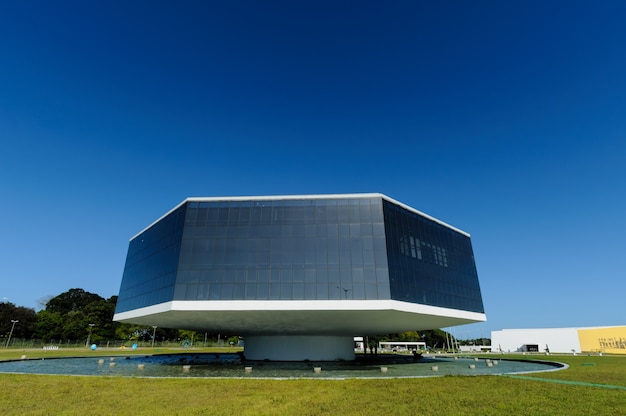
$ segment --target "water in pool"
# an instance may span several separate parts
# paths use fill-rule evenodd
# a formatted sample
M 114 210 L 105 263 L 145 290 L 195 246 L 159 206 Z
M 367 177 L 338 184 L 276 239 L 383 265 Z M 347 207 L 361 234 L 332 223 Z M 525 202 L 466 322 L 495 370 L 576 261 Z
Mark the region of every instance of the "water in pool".
M 363 359 L 352 362 L 281 362 L 243 361 L 238 354 L 168 354 L 160 355 L 98 356 L 100 357 L 40 359 L 12 361 L 0 363 L 0 372 L 13 373 L 137 377 L 191 377 L 214 378 L 379 378 L 422 377 L 452 375 L 491 375 L 546 371 L 552 371 L 559 368 L 558 364 L 527 361 L 502 360 L 496 357 L 490 359 L 465 357 L 429 356 L 414 362 L 411 358 L 399 356 L 387 356 L 372 360 Z

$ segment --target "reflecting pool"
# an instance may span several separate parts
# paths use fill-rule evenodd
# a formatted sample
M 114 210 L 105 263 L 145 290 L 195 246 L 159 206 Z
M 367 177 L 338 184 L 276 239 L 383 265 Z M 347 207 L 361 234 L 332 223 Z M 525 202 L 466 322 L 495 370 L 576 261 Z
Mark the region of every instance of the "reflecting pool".
M 410 357 L 396 356 L 385 356 L 374 359 L 363 359 L 351 362 L 286 362 L 246 361 L 236 354 L 199 354 L 187 353 L 183 354 L 108 356 L 82 358 L 60 358 L 30 359 L 0 362 L 0 373 L 15 373 L 100 376 L 145 377 L 228 378 L 266 378 L 281 379 L 304 378 L 330 378 L 334 379 L 357 378 L 398 378 L 427 377 L 451 375 L 494 375 L 558 370 L 566 367 L 562 364 L 534 361 L 520 361 L 495 358 L 487 359 L 483 358 L 436 356 L 426 356 L 414 362 Z

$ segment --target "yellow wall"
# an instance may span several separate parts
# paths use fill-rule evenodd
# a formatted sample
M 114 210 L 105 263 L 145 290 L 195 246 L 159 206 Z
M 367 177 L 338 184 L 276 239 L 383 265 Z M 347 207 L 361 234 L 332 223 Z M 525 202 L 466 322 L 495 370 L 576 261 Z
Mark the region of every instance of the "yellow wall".
M 578 335 L 581 348 L 581 351 L 592 352 L 592 351 L 619 354 L 626 354 L 626 326 L 620 326 L 622 327 L 617 327 L 590 329 L 584 329 L 578 330 Z

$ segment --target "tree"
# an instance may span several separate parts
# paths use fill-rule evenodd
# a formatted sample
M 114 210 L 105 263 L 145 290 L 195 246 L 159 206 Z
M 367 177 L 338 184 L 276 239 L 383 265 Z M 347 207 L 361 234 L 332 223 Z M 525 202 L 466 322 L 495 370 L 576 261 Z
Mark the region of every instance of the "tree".
M 33 308 L 19 307 L 9 302 L 0 302 L 0 336 L 8 336 L 13 326 L 13 332 L 12 336 L 16 338 L 30 338 L 34 334 L 37 320 L 37 315 Z M 12 321 L 18 321 L 14 327 Z
M 434 349 L 441 348 L 446 348 L 450 341 L 454 340 L 452 335 L 440 329 L 436 329 L 432 330 L 428 330 L 419 332 L 422 338 L 426 345 Z
M 113 321 L 113 318 L 116 304 L 117 296 L 113 296 L 107 300 L 102 299 L 94 301 L 88 304 L 83 308 L 83 312 L 87 321 L 87 325 L 93 324 L 92 339 L 95 341 L 102 339 L 111 339 L 115 338 L 116 327 L 121 324 Z
M 112 321 L 117 300 L 117 295 L 105 300 L 99 295 L 75 288 L 50 299 L 46 304 L 45 310 L 40 311 L 38 315 L 37 335 L 43 340 L 56 339 L 68 339 L 75 340 L 86 339 L 91 333 L 91 339 L 95 341 L 103 339 L 114 339 L 116 335 L 116 329 L 120 324 Z
M 199 337 L 200 338 L 198 333 L 196 331 L 190 330 L 179 330 L 178 332 L 178 336 L 181 340 L 182 341 L 187 341 L 191 343 L 197 341 Z
M 50 312 L 46 310 L 40 310 L 37 315 L 37 320 L 35 336 L 40 339 L 45 340 L 49 340 L 54 339 L 58 340 L 63 338 L 63 318 L 59 312 Z
M 61 294 L 49 300 L 46 306 L 46 310 L 50 312 L 58 312 L 63 315 L 72 312 L 81 311 L 88 305 L 93 302 L 99 301 L 103 301 L 104 299 L 98 295 L 93 293 L 87 292 L 82 289 L 75 288 Z
M 489 338 L 478 338 L 474 339 L 470 339 L 464 340 L 459 341 L 461 345 L 481 345 L 490 346 L 491 344 L 491 339 Z
M 415 341 L 415 342 L 419 341 L 423 341 L 423 340 L 420 334 L 416 331 L 409 331 L 411 332 L 406 332 L 398 334 L 398 336 L 397 340 L 399 341 L 408 342 Z

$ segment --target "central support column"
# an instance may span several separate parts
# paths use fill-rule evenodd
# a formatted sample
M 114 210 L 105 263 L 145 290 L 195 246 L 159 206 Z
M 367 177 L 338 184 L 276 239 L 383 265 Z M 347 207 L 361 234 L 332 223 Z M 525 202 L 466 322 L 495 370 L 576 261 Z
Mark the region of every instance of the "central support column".
M 244 353 L 246 359 L 253 360 L 292 361 L 302 361 L 306 360 L 315 361 L 324 361 L 355 360 L 353 336 L 262 336 L 254 335 L 256 336 L 245 336 Z

